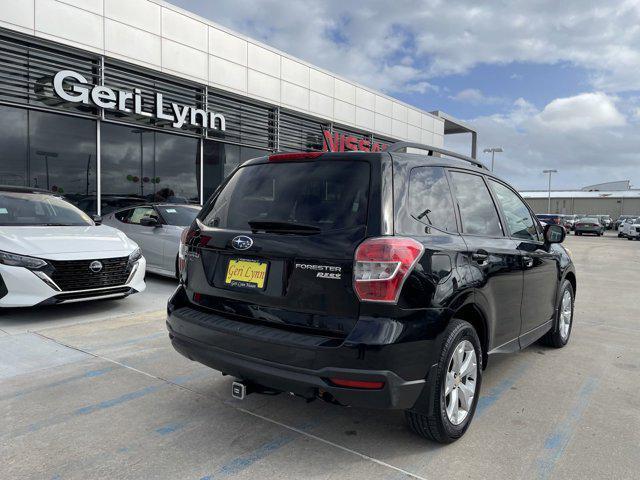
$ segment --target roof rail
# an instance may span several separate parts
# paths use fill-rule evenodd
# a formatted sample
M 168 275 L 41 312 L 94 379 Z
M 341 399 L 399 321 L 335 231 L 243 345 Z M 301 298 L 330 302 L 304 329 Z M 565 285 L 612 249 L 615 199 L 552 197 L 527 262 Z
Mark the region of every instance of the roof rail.
M 428 156 L 435 156 L 432 154 L 437 153 L 447 156 L 452 157 L 466 161 L 482 169 L 488 170 L 488 168 L 480 161 L 468 156 L 451 151 L 429 145 L 412 142 L 395 142 L 397 143 L 390 144 L 385 151 L 392 153 L 408 147 L 429 151 Z

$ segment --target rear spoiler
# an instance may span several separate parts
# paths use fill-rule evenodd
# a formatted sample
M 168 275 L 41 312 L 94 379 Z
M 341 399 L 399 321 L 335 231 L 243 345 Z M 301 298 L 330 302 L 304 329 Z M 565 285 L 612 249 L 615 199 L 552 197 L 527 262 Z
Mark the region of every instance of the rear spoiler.
M 471 157 L 451 151 L 425 144 L 410 142 L 396 142 L 388 146 L 385 151 L 390 153 L 399 152 L 408 148 L 413 148 L 426 151 L 428 156 L 435 156 L 434 153 L 450 157 L 453 157 L 468 162 L 481 169 L 488 170 L 488 168 L 481 162 Z

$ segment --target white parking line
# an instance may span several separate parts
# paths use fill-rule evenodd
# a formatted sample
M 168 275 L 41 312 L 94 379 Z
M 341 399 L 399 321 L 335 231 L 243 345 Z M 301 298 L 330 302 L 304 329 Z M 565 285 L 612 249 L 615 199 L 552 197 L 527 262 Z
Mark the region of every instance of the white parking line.
M 57 343 L 62 346 L 75 350 L 105 361 L 113 363 L 135 372 L 172 385 L 202 397 L 208 400 L 222 401 L 226 405 L 238 411 L 271 423 L 294 432 L 361 458 L 379 465 L 390 469 L 414 479 L 421 480 L 427 480 L 427 478 L 408 471 L 360 452 L 336 443 L 295 427 L 245 409 L 231 403 L 202 393 L 180 384 L 175 383 L 169 380 L 149 373 L 109 358 L 65 343 L 40 333 L 33 332 L 41 337 Z

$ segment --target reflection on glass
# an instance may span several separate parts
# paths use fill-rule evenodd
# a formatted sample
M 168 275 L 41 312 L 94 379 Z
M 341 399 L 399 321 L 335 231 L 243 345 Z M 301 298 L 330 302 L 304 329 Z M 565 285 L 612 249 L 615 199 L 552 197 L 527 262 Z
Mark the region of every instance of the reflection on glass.
M 412 169 L 410 176 L 409 195 L 409 207 L 411 216 L 416 220 L 424 224 L 449 232 L 453 232 L 457 230 L 455 215 L 449 185 L 442 167 L 421 167 Z
M 184 203 L 199 203 L 199 148 L 198 139 L 112 124 L 103 123 L 101 132 L 102 164 L 102 202 L 121 203 L 133 203 L 137 200 L 159 202 Z
M 538 240 L 538 233 L 533 219 L 527 207 L 514 192 L 507 187 L 490 179 L 490 183 L 502 207 L 506 220 L 507 225 L 513 237 L 528 240 Z
M 93 207 L 85 209 L 90 213 L 95 213 L 96 182 L 96 123 L 91 120 L 17 108 L 0 106 L 0 127 L 2 131 L 0 138 L 0 184 L 4 184 L 37 187 L 63 195 L 77 206 L 80 202 Z
M 265 150 L 248 147 L 244 147 L 215 141 L 205 140 L 203 156 L 204 156 L 204 200 L 210 197 L 223 180 L 241 163 L 252 158 L 263 156 L 270 153 Z
M 476 175 L 459 172 L 451 172 L 454 188 L 458 202 L 463 229 L 463 233 L 487 236 L 502 236 L 503 234 L 499 218 L 493 201 L 482 177 Z

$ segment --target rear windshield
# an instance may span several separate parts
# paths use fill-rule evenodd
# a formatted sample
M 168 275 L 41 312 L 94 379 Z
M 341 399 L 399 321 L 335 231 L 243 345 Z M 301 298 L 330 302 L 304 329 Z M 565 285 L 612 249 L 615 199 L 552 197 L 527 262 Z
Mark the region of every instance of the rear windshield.
M 316 161 L 260 164 L 240 168 L 223 189 L 203 221 L 208 226 L 240 230 L 251 230 L 249 222 L 269 222 L 306 225 L 324 231 L 353 228 L 366 224 L 370 176 L 370 168 L 368 162 L 354 161 Z
M 167 224 L 177 226 L 189 226 L 196 217 L 200 209 L 195 207 L 173 205 L 171 206 L 158 206 L 156 207 Z

